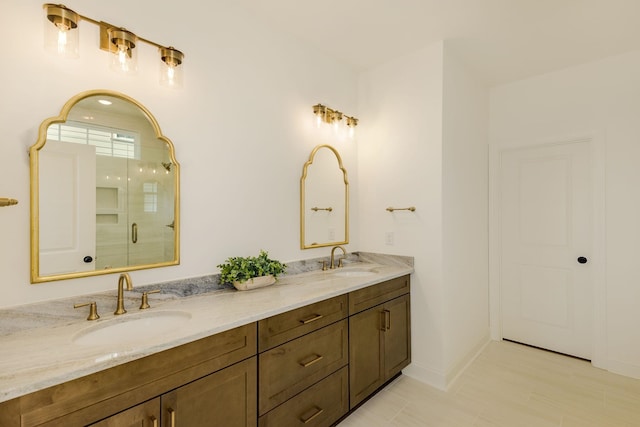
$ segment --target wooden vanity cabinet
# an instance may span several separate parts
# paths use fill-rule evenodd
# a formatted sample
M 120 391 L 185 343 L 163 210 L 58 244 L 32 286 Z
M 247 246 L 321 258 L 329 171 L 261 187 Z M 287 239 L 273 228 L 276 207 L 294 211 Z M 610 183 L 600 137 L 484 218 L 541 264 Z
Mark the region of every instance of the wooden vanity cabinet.
M 349 360 L 350 380 L 350 409 L 355 407 L 410 363 L 411 357 L 410 320 L 409 275 L 350 293 L 350 309 L 359 311 L 349 317 L 349 344 L 350 356 Z
M 213 426 L 236 427 L 279 427 L 299 425 L 325 427 L 333 425 L 410 363 L 410 312 L 409 279 L 407 275 L 299 308 L 180 346 L 23 396 L 0 404 L 0 427 L 84 426 L 101 427 L 188 427 Z

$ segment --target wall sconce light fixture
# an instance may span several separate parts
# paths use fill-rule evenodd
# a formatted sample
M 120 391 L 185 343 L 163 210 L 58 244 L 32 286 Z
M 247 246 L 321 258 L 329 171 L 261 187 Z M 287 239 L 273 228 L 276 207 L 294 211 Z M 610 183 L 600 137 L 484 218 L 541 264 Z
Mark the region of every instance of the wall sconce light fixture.
M 123 28 L 79 14 L 63 5 L 46 3 L 42 6 L 45 12 L 45 48 L 61 56 L 74 58 L 79 56 L 79 34 L 78 24 L 80 20 L 86 21 L 98 26 L 100 30 L 100 48 L 111 53 L 110 60 L 111 68 L 125 74 L 135 74 L 137 70 L 137 44 L 142 42 L 158 48 L 161 61 L 160 84 L 171 87 L 181 87 L 183 83 L 183 64 L 184 54 L 171 46 L 167 47 L 138 36 Z
M 317 104 L 313 106 L 313 111 L 316 118 L 316 123 L 319 128 L 323 122 L 333 126 L 335 131 L 339 132 L 344 118 L 344 123 L 348 129 L 348 133 L 351 138 L 354 136 L 354 130 L 358 123 L 358 119 L 354 117 L 350 116 L 321 104 Z

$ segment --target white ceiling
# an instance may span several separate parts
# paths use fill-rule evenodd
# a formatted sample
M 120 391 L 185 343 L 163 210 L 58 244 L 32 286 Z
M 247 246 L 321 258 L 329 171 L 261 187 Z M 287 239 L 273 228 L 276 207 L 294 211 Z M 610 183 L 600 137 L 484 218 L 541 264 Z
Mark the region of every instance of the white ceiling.
M 233 0 L 237 4 L 262 21 L 322 50 L 359 69 L 365 69 L 418 49 L 440 40 L 446 40 L 453 51 L 491 85 L 500 84 L 633 50 L 640 49 L 640 0 L 315 0 Z

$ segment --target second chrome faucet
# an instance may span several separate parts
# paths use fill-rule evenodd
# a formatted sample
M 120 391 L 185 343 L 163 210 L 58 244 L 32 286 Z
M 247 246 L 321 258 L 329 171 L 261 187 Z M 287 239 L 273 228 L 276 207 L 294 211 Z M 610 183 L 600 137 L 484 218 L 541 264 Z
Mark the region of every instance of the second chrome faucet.
M 122 273 L 119 278 L 118 283 L 117 307 L 114 313 L 116 315 L 123 314 L 127 312 L 124 306 L 124 295 L 123 297 L 124 290 L 124 286 L 126 283 L 126 288 L 128 291 L 132 291 L 133 287 L 131 278 L 128 273 Z

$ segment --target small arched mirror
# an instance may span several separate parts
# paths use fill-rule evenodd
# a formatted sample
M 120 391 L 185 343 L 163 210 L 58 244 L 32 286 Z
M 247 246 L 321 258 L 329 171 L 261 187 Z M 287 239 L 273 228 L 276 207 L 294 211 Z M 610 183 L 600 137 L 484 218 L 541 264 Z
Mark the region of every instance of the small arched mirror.
M 143 105 L 126 95 L 111 91 L 97 90 L 77 94 L 64 105 L 59 116 L 45 119 L 40 126 L 38 140 L 30 149 L 31 185 L 31 282 L 35 283 L 179 264 L 179 167 L 172 142 L 162 134 L 157 121 Z
M 301 248 L 305 249 L 345 244 L 349 243 L 349 186 L 347 174 L 338 151 L 330 145 L 319 145 L 313 149 L 308 160 L 304 165 L 301 180 L 301 206 L 300 210 L 301 232 Z

